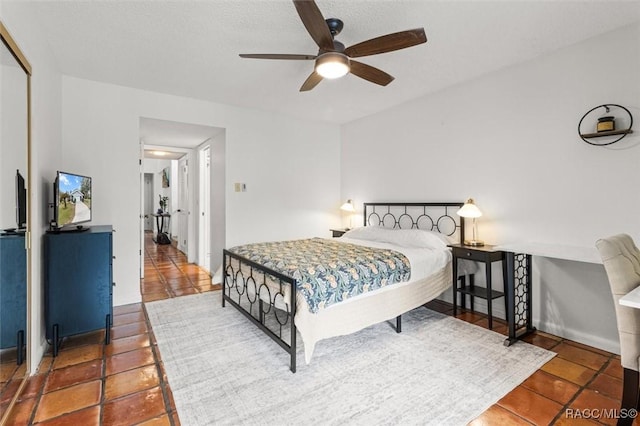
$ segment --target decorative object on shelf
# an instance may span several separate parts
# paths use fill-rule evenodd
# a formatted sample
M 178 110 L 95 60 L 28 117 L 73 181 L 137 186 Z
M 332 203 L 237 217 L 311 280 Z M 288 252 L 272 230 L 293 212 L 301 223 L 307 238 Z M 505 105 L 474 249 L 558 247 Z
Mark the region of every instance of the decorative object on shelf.
M 159 194 L 159 203 L 160 207 L 158 210 L 158 214 L 160 214 L 166 211 L 168 204 L 168 196 L 163 196 Z
M 475 204 L 474 200 L 470 197 L 465 203 L 456 213 L 460 216 L 464 218 L 473 218 L 472 235 L 472 240 L 464 240 L 464 245 L 475 246 L 484 246 L 484 242 L 477 238 L 477 224 L 476 219 L 482 216 L 482 212 L 480 210 Z
M 595 107 L 586 112 L 580 120 L 578 126 L 578 134 L 583 141 L 591 145 L 601 146 L 605 146 L 613 144 L 621 140 L 628 134 L 632 134 L 633 117 L 630 111 L 626 108 L 617 104 L 604 104 Z M 595 132 L 589 133 L 583 133 L 582 128 L 583 122 L 585 118 L 601 108 L 603 108 L 606 115 L 599 117 L 595 126 Z M 627 118 L 623 116 L 627 115 L 629 123 L 627 128 L 616 130 L 616 117 L 620 121 Z M 620 116 L 611 115 L 612 109 L 617 110 L 623 114 Z M 618 136 L 614 141 L 610 138 Z M 598 138 L 606 138 L 604 139 L 596 139 Z
M 348 199 L 340 208 L 341 210 L 346 211 L 349 215 L 349 229 L 353 228 L 352 223 L 352 215 L 355 211 L 355 209 L 351 199 Z
M 615 130 L 615 117 L 611 116 L 606 116 L 598 118 L 597 129 L 596 127 L 597 132 L 611 131 Z

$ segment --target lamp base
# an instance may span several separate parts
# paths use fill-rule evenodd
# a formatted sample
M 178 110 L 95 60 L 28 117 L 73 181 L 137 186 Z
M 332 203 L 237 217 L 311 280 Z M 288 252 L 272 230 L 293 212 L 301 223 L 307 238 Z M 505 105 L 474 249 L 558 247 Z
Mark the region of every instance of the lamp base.
M 476 247 L 485 245 L 483 241 L 479 240 L 465 240 L 464 243 L 464 245 L 470 246 L 474 246 Z

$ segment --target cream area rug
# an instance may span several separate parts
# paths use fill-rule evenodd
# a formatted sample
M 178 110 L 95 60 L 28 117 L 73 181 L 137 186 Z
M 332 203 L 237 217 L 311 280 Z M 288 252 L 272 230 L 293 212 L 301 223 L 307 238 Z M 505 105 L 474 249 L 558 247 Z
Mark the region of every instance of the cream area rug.
M 523 342 L 507 347 L 503 346 L 504 336 L 422 307 L 403 315 L 402 333 L 398 334 L 391 323 L 380 323 L 351 335 L 333 338 L 318 342 L 310 365 L 305 365 L 302 344 L 299 338 L 297 373 L 289 372 L 289 355 L 233 307 L 221 307 L 219 291 L 147 303 L 146 306 L 182 425 L 377 425 L 402 424 L 465 425 L 519 384 L 556 354 Z

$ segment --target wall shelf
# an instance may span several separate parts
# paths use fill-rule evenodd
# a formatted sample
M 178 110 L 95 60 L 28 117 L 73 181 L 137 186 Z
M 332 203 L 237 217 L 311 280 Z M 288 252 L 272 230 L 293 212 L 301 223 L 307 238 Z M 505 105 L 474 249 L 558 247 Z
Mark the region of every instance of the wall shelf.
M 603 104 L 592 108 L 583 115 L 578 124 L 578 134 L 581 139 L 588 144 L 598 146 L 604 146 L 611 145 L 621 140 L 627 135 L 633 133 L 632 129 L 633 123 L 633 117 L 630 111 L 624 106 L 616 104 Z M 612 113 L 612 117 L 600 117 L 603 118 L 609 118 L 613 121 L 617 115 L 619 119 L 627 118 L 628 125 L 629 126 L 623 129 L 600 131 L 601 132 L 583 133 L 582 130 L 583 121 L 594 112 L 600 108 L 604 109 L 605 113 L 608 114 Z M 613 137 L 616 139 L 606 139 L 597 142 L 592 139 L 605 138 L 607 137 Z M 611 112 L 612 108 L 615 112 Z
M 594 138 L 610 136 L 623 135 L 633 133 L 633 131 L 628 129 L 624 129 L 626 130 L 619 130 L 607 131 L 599 132 L 595 133 L 581 134 L 581 137 L 586 138 Z

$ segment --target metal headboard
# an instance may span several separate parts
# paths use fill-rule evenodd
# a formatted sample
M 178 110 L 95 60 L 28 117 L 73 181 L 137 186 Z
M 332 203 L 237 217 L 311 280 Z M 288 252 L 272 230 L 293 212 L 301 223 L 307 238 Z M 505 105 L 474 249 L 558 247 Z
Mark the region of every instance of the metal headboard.
M 464 219 L 454 213 L 463 206 L 465 202 L 428 202 L 420 203 L 370 202 L 364 204 L 364 226 L 381 226 L 387 228 L 412 229 L 420 229 L 434 231 L 450 236 L 455 236 L 462 245 L 464 238 Z

